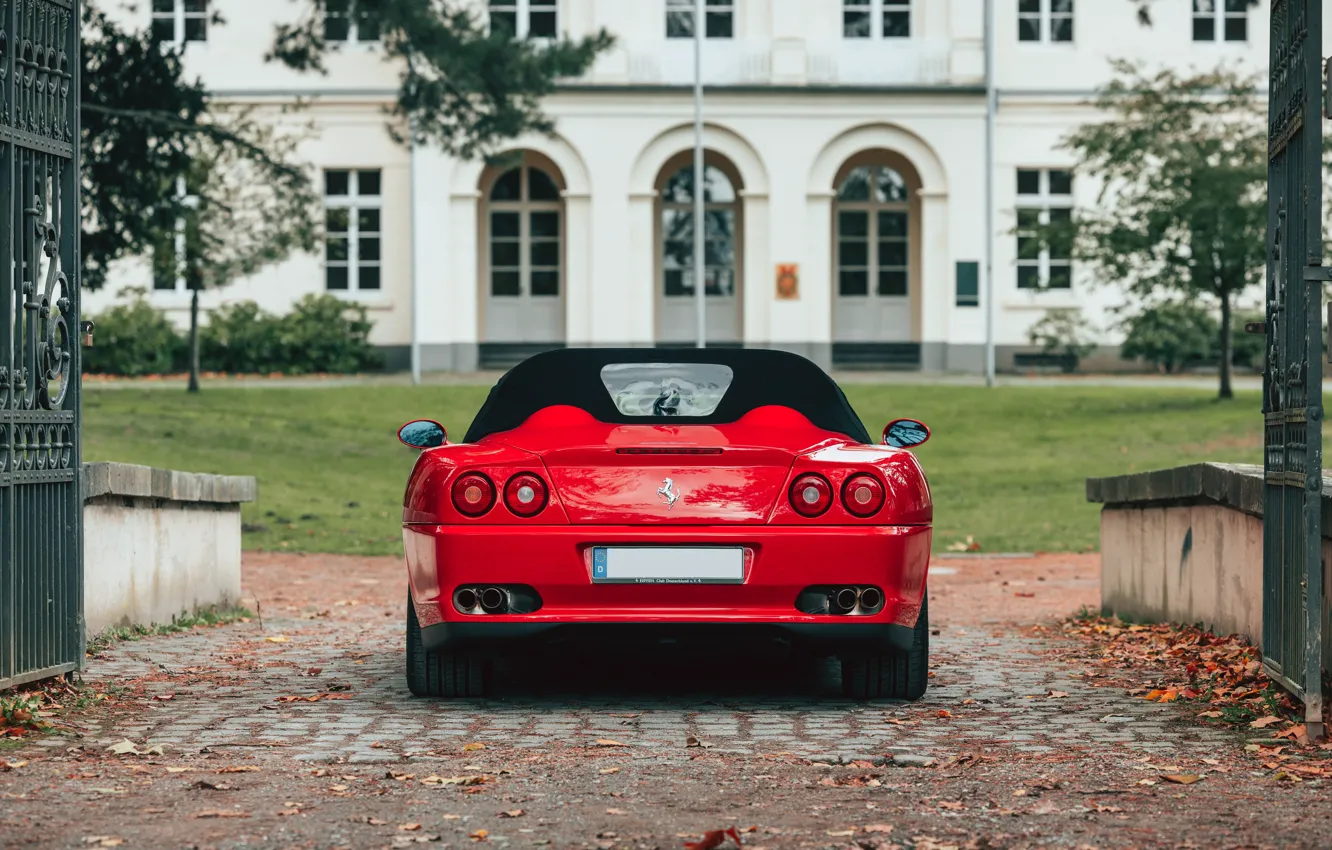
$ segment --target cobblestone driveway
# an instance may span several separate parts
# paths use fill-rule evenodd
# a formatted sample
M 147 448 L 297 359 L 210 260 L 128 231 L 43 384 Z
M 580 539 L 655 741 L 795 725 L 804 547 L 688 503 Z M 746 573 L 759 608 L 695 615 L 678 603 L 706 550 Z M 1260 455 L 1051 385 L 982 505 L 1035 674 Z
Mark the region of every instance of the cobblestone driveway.
M 125 691 L 116 707 L 73 719 L 83 738 L 51 737 L 17 751 L 29 765 L 0 776 L 0 845 L 78 847 L 104 837 L 143 847 L 401 847 L 412 841 L 523 847 L 669 848 L 706 829 L 756 824 L 745 846 L 890 848 L 999 847 L 1321 847 L 1332 830 L 1332 804 L 1318 781 L 1279 786 L 1244 751 L 1244 735 L 1199 724 L 1179 709 L 1126 696 L 1122 688 L 1097 686 L 1099 673 L 1073 661 L 1076 645 L 1031 636 L 1016 623 L 1096 603 L 1095 557 L 947 562 L 931 578 L 935 634 L 930 690 L 918 704 L 854 703 L 841 698 L 836 661 L 708 650 L 547 656 L 501 667 L 489 700 L 440 701 L 411 699 L 403 679 L 401 575 L 387 560 L 263 556 L 247 558 L 247 587 L 260 603 L 263 621 L 120 644 L 91 663 L 84 680 Z M 104 748 L 127 738 L 144 748 L 162 744 L 163 756 L 111 757 Z M 443 787 L 432 778 L 485 775 L 476 787 Z M 1183 787 L 1162 781 L 1168 771 L 1204 777 Z

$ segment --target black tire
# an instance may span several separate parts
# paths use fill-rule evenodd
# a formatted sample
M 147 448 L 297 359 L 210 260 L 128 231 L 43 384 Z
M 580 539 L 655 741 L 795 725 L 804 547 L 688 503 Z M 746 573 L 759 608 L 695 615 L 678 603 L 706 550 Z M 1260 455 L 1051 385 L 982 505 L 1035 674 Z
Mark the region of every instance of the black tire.
M 453 651 L 430 651 L 425 648 L 421 639 L 421 629 L 409 595 L 407 606 L 406 642 L 406 677 L 409 690 L 414 696 L 452 698 L 484 696 L 488 682 L 488 670 L 484 660 L 472 654 Z
M 913 701 L 922 697 L 927 689 L 928 677 L 929 635 L 928 600 L 924 597 L 920 614 L 913 630 L 913 642 L 911 648 L 905 651 L 895 648 L 885 651 L 853 651 L 841 655 L 843 689 L 845 694 L 854 699 L 900 699 Z

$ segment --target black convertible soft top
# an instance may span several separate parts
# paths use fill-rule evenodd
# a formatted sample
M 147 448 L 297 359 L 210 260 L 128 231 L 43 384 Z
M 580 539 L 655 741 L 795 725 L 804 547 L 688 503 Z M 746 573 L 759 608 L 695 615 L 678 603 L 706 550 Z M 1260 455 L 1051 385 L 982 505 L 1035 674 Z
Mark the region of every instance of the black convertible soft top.
M 579 348 L 555 350 L 535 355 L 511 369 L 495 384 L 463 439 L 470 444 L 487 436 L 516 428 L 535 412 L 553 405 L 569 405 L 582 409 L 599 421 L 618 424 L 719 424 L 735 422 L 751 410 L 766 405 L 782 405 L 799 412 L 819 428 L 844 435 L 859 443 L 871 443 L 869 435 L 836 382 L 813 362 L 790 352 L 766 349 L 708 349 Z M 706 416 L 654 416 L 626 415 L 619 410 L 601 378 L 601 369 L 610 364 L 642 364 L 646 363 L 699 363 L 723 365 L 732 369 L 734 378 L 714 411 Z

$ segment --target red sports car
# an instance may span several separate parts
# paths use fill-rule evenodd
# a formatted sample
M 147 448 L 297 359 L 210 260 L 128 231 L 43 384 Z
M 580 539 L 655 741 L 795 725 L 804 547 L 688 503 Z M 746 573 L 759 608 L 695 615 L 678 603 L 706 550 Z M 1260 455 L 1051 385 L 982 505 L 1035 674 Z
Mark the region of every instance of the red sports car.
M 403 524 L 410 593 L 406 614 L 407 682 L 415 695 L 458 697 L 483 695 L 493 659 L 530 641 L 586 638 L 607 643 L 643 634 L 778 638 L 840 657 L 844 692 L 855 698 L 919 698 L 926 690 L 929 631 L 925 585 L 931 545 L 932 502 L 925 475 L 909 448 L 928 440 L 929 430 L 917 420 L 896 420 L 885 427 L 882 444 L 874 444 L 837 384 L 811 361 L 790 353 L 768 350 L 566 349 L 533 356 L 500 378 L 461 443 L 448 443 L 442 426 L 428 419 L 407 423 L 398 434 L 404 443 L 422 450 L 406 487 Z

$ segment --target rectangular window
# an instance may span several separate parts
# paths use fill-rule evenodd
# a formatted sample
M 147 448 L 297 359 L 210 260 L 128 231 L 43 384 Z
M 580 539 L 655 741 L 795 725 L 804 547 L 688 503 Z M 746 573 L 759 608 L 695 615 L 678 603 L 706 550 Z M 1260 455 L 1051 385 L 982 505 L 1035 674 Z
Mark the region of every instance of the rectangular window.
M 1021 42 L 1072 42 L 1074 38 L 1074 0 L 1018 0 L 1018 37 Z
M 979 263 L 974 261 L 958 261 L 956 265 L 956 305 L 960 307 L 976 307 L 980 305 L 979 282 Z
M 1068 232 L 1055 235 L 1044 246 L 1036 236 L 1036 228 L 1047 225 L 1072 225 L 1072 173 L 1065 169 L 1017 169 L 1017 207 L 1016 211 L 1017 285 L 1019 289 L 1070 289 L 1072 281 L 1072 244 Z
M 705 0 L 705 37 L 711 39 L 731 39 L 734 34 L 734 0 Z M 693 38 L 695 34 L 695 14 L 696 0 L 666 0 L 666 38 Z
M 208 13 L 207 0 L 152 0 L 151 11 L 151 32 L 154 42 L 183 45 L 187 42 L 203 42 L 207 41 Z
M 159 247 L 153 258 L 153 290 L 158 291 L 184 292 L 188 290 L 187 281 L 187 266 L 182 260 L 186 258 L 190 249 L 187 245 L 187 222 L 183 217 L 176 220 L 172 239 L 170 244 Z M 184 177 L 179 177 L 176 182 L 176 197 L 184 207 L 193 208 L 197 203 L 197 198 L 192 195 Z
M 333 291 L 375 291 L 381 289 L 381 212 L 382 206 L 380 169 L 337 169 L 324 171 L 326 289 Z
M 353 43 L 360 42 L 375 42 L 379 40 L 379 22 L 367 12 L 359 10 L 353 0 L 325 0 L 324 10 L 323 33 L 325 41 Z
M 558 34 L 558 0 L 489 0 L 489 20 L 492 31 L 505 30 L 515 37 L 521 38 L 554 39 Z
M 1249 4 L 1248 0 L 1193 0 L 1192 33 L 1194 42 L 1214 42 L 1219 40 L 1240 42 L 1247 41 L 1248 35 L 1247 9 Z
M 911 34 L 911 0 L 843 0 L 842 20 L 844 37 L 849 39 L 891 38 L 908 38 Z

